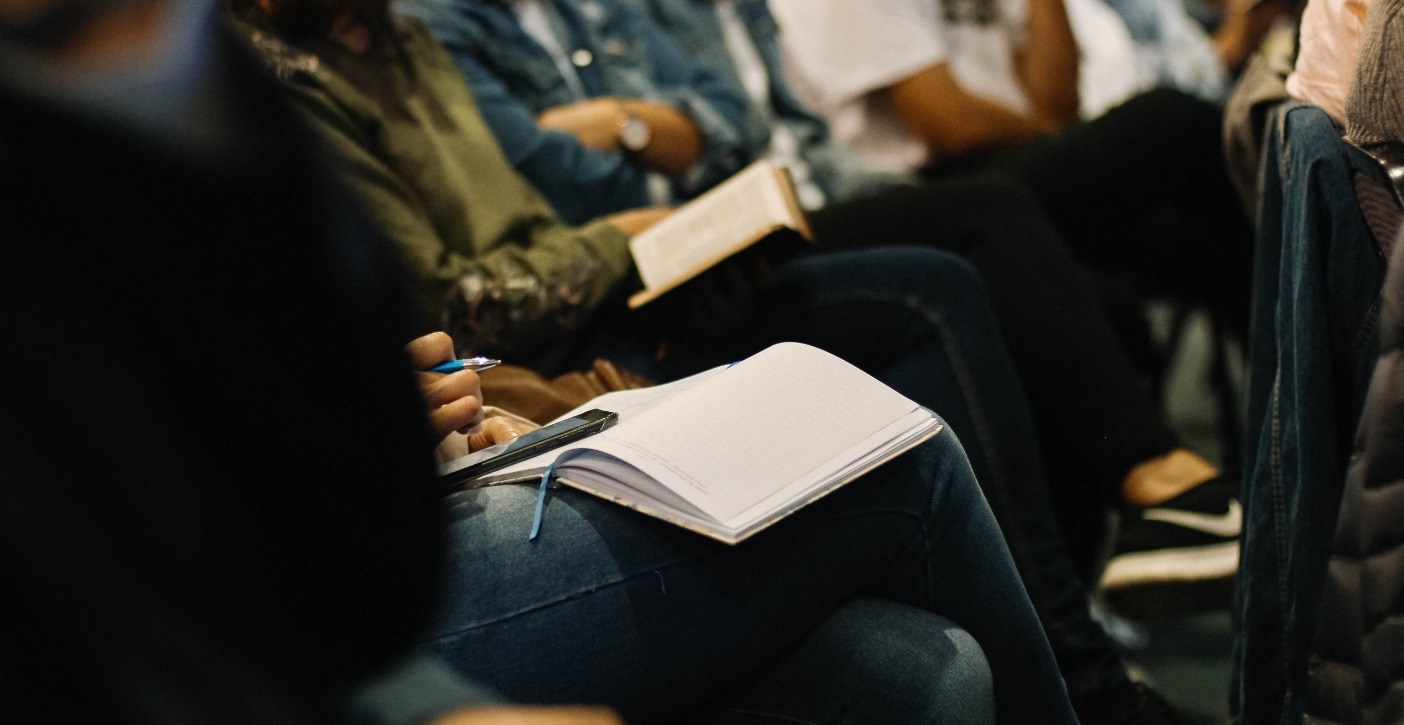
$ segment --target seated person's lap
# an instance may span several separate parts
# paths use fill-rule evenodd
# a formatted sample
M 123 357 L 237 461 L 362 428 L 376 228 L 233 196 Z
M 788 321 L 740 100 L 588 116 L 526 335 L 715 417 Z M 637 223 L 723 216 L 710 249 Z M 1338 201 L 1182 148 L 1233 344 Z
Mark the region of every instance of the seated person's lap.
M 855 595 L 871 594 L 943 614 L 969 631 L 989 655 L 997 689 L 1025 685 L 1031 644 L 1042 632 L 1004 546 L 989 547 L 1000 535 L 953 435 L 947 432 L 738 546 L 727 546 L 566 488 L 550 495 L 539 539 L 527 541 L 537 490 L 529 485 L 501 486 L 456 494 L 451 500 L 449 591 L 445 609 L 428 645 L 456 667 L 496 687 L 510 697 L 530 701 L 602 701 L 620 708 L 629 721 L 646 722 L 688 714 L 717 693 L 739 685 L 742 677 L 794 647 Z M 1049 657 L 1047 680 L 1061 689 Z

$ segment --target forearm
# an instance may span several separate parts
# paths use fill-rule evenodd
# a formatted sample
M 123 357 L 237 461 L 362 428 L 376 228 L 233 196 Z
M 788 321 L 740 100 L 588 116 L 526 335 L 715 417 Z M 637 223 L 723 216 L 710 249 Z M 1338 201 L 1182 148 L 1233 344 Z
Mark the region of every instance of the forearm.
M 700 131 L 690 118 L 673 107 L 661 104 L 630 100 L 622 100 L 620 104 L 623 114 L 635 116 L 647 123 L 651 131 L 650 143 L 637 153 L 636 157 L 644 166 L 676 176 L 686 173 L 700 160 L 704 143 Z
M 1033 112 L 1042 124 L 1060 127 L 1077 120 L 1079 106 L 1078 89 L 1078 70 L 1079 50 L 1062 0 L 1029 0 L 1029 17 L 1028 41 L 1023 53 L 1017 60 L 1017 68 L 1021 82 L 1033 106 Z
M 581 141 L 576 134 L 541 123 L 545 113 L 535 111 L 513 95 L 503 81 L 481 63 L 478 57 L 465 49 L 458 49 L 454 59 L 468 81 L 479 110 L 509 162 L 549 201 L 561 218 L 572 224 L 580 224 L 605 214 L 652 204 L 647 178 L 647 170 L 617 152 L 600 150 Z M 618 130 L 610 127 L 607 131 L 611 142 Z
M 952 77 L 946 64 L 940 64 L 923 70 L 883 90 L 886 99 L 909 132 L 921 138 L 934 155 L 959 154 L 1019 142 L 1052 130 L 1057 126 L 1039 117 L 1022 115 L 1004 106 L 967 92 Z
M 646 146 L 632 153 L 635 162 L 649 169 L 673 175 L 682 175 L 700 160 L 703 144 L 702 135 L 691 119 L 679 110 L 666 104 L 626 98 L 604 97 L 549 109 L 538 116 L 538 123 L 542 128 L 569 133 L 587 148 L 605 152 L 624 152 L 622 135 L 625 123 L 631 115 L 647 125 L 651 134 Z

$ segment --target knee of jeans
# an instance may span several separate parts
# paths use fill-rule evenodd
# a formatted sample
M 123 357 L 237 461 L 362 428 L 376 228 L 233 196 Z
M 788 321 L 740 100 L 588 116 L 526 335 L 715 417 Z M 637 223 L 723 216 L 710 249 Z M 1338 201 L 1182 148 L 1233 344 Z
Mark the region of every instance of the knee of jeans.
M 825 630 L 838 637 L 847 656 L 848 686 L 870 699 L 883 721 L 906 723 L 993 723 L 994 689 L 989 663 L 974 637 L 952 621 L 931 612 L 890 601 L 873 599 L 852 601 L 833 616 Z
M 902 293 L 943 309 L 960 309 L 972 306 L 988 306 L 984 280 L 972 264 L 964 258 L 948 252 L 915 247 L 880 248 L 886 263 L 883 273 L 888 290 Z

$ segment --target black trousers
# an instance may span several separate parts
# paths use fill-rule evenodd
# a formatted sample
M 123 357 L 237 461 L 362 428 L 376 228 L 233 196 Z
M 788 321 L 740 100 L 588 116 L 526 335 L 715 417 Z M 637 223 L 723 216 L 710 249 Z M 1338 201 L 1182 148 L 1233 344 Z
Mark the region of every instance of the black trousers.
M 978 157 L 939 163 L 925 170 L 930 179 L 976 170 L 999 174 L 1023 184 L 1038 199 L 1057 233 L 1078 259 L 1099 272 L 1130 276 L 1144 295 L 1169 297 L 1209 307 L 1236 332 L 1246 331 L 1251 284 L 1254 233 L 1227 176 L 1220 137 L 1222 116 L 1220 107 L 1178 91 L 1161 89 L 1141 94 L 1096 119 L 1061 132 Z
M 1059 238 L 1035 195 L 1014 181 L 989 176 L 971 177 L 892 188 L 868 197 L 832 205 L 810 216 L 820 249 L 848 248 L 877 244 L 910 243 L 937 247 L 965 256 L 984 277 L 1000 328 L 1029 402 L 1049 476 L 1052 497 L 1074 561 L 1085 574 L 1091 563 L 1104 507 L 1120 501 L 1120 484 L 1132 466 L 1177 447 L 1180 443 L 1164 422 L 1157 402 L 1133 368 L 1106 318 L 1093 278 Z

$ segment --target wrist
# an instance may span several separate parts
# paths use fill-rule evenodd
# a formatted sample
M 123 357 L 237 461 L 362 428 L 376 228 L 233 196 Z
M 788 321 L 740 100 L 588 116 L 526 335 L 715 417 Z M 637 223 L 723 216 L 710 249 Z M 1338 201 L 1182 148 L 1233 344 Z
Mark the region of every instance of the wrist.
M 616 142 L 619 148 L 626 153 L 639 153 L 646 149 L 652 140 L 652 128 L 646 121 L 636 114 L 627 102 L 621 100 L 616 102 L 616 117 L 615 122 Z

